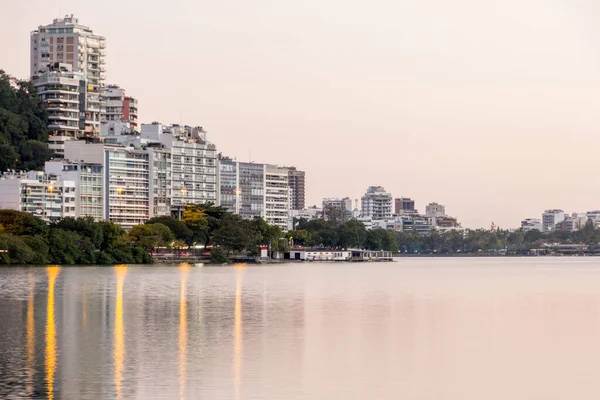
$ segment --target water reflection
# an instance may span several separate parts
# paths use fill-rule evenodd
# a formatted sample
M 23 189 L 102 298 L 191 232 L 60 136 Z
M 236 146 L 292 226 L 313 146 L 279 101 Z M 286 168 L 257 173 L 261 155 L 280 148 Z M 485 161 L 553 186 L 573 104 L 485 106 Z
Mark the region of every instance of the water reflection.
M 598 258 L 566 259 L 563 267 L 539 268 L 549 262 L 536 258 L 534 266 L 523 265 L 529 260 L 505 259 L 506 268 L 488 268 L 476 259 L 461 259 L 458 267 L 438 267 L 446 259 L 416 261 L 436 268 L 409 267 L 397 264 L 307 264 L 237 268 L 192 268 L 186 265 L 101 268 L 0 268 L 0 399 L 40 398 L 89 400 L 128 399 L 271 399 L 294 400 L 331 399 L 475 400 L 600 398 L 596 372 L 600 367 L 600 319 L 596 318 L 600 303 Z
M 54 397 L 54 377 L 57 366 L 57 345 L 56 338 L 57 336 L 55 318 L 55 283 L 57 278 L 60 273 L 60 266 L 51 266 L 46 269 L 48 280 L 47 308 L 46 329 L 45 333 L 46 337 L 45 360 L 46 371 L 47 399 L 52 400 Z
M 240 399 L 242 372 L 242 297 L 242 270 L 237 270 L 236 277 L 236 295 L 235 300 L 234 323 L 234 374 L 235 396 L 236 399 Z M 246 265 L 238 265 L 242 267 Z
M 27 307 L 26 339 L 27 345 L 26 372 L 27 377 L 26 384 L 26 391 L 27 395 L 33 395 L 33 386 L 35 354 L 35 323 L 34 314 L 35 306 L 34 299 L 35 281 L 32 273 L 28 275 L 29 281 L 29 293 Z
M 127 265 L 117 265 L 115 270 L 117 281 L 115 308 L 114 341 L 113 360 L 114 358 L 114 379 L 117 399 L 122 399 L 122 389 L 123 371 L 125 356 L 125 350 L 123 316 L 123 291 L 124 283 L 127 272 Z
M 187 295 L 186 291 L 187 287 L 187 278 L 191 264 L 183 263 L 179 265 L 180 273 L 181 286 L 180 293 L 180 308 L 179 331 L 179 395 L 180 399 L 185 399 L 185 391 L 187 362 L 186 358 L 187 348 Z

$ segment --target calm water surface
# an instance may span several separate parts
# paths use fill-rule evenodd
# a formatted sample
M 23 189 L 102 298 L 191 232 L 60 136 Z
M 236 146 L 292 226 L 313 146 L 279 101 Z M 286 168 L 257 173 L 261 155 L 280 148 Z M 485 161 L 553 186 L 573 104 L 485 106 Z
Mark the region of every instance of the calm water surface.
M 0 398 L 101 399 L 367 399 L 600 399 L 600 258 L 448 259 L 402 259 L 395 263 L 351 264 L 297 264 L 281 266 L 213 267 L 199 268 L 188 266 L 0 268 Z

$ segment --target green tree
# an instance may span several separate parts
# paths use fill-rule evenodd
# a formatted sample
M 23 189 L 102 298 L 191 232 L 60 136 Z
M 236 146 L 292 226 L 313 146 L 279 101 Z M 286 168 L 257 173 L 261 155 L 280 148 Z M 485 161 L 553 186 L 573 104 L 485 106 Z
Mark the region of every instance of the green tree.
M 19 147 L 20 160 L 18 168 L 22 170 L 31 170 L 40 169 L 46 161 L 50 160 L 52 153 L 47 144 L 36 140 L 26 140 L 21 143 Z
M 130 241 L 149 251 L 153 251 L 160 247 L 170 247 L 171 242 L 174 240 L 175 236 L 168 227 L 160 223 L 155 223 L 153 224 L 147 224 L 134 226 L 129 232 L 128 237 Z
M 44 236 L 48 233 L 48 227 L 44 221 L 28 213 L 14 210 L 0 210 L 0 224 L 2 224 L 6 233 L 18 236 L 22 236 L 26 235 L 33 236 L 39 235 Z
M 185 223 L 175 218 L 168 216 L 158 216 L 160 217 L 155 217 L 146 222 L 146 224 L 151 224 L 160 223 L 168 227 L 172 232 L 177 240 L 184 241 L 189 247 L 192 243 L 193 233 L 191 229 L 187 227 Z
M 362 248 L 366 241 L 367 235 L 367 231 L 363 223 L 359 221 L 355 220 L 351 220 L 340 226 L 339 240 L 341 248 Z
M 187 205 L 183 213 L 183 222 L 192 233 L 191 243 L 195 243 L 196 242 L 207 243 L 208 239 L 209 223 L 206 215 L 203 209 L 199 205 L 191 204 Z
M 221 220 L 219 229 L 215 230 L 212 236 L 212 241 L 214 245 L 219 246 L 228 252 L 240 252 L 249 248 L 251 243 L 251 239 L 249 234 L 249 221 L 245 220 L 234 214 L 226 214 Z

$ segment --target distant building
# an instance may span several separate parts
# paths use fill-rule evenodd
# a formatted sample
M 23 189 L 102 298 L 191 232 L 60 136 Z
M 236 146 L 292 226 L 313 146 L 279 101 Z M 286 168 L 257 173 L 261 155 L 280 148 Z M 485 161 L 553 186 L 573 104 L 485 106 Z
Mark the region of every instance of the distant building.
M 584 228 L 587 221 L 587 215 L 579 213 L 574 213 L 570 216 L 567 216 L 561 221 L 556 224 L 555 229 L 560 231 L 573 232 Z
M 296 167 L 288 167 L 289 172 L 288 181 L 290 189 L 290 210 L 304 210 L 306 202 L 305 199 L 306 194 L 305 191 L 305 172 L 297 170 Z
M 431 223 L 430 219 L 424 216 L 413 215 L 411 216 L 402 216 L 401 218 L 403 226 L 402 231 L 409 233 L 414 233 L 424 235 L 430 234 L 434 227 Z
M 396 198 L 395 201 L 395 214 L 398 215 L 408 214 L 416 212 L 415 207 L 415 201 L 409 198 L 405 198 L 403 197 L 401 198 Z
M 523 231 L 524 232 L 528 232 L 534 230 L 536 230 L 542 232 L 543 230 L 542 220 L 535 218 L 529 218 L 522 221 L 521 222 L 521 227 Z
M 442 217 L 446 216 L 445 208 L 446 207 L 442 205 L 434 202 L 435 203 L 431 203 L 426 206 L 426 216 L 431 217 Z
M 550 209 L 552 210 L 547 210 L 543 213 L 542 217 L 543 231 L 546 232 L 554 230 L 556 225 L 557 224 L 565 219 L 565 214 L 563 210 L 557 209 Z
M 596 228 L 600 227 L 600 210 L 594 210 L 592 211 L 588 211 L 586 214 L 588 220 L 592 221 L 592 222 Z
M 392 195 L 386 192 L 384 188 L 380 186 L 370 186 L 365 194 L 361 197 L 361 215 L 372 219 L 373 220 L 381 220 L 390 219 L 393 213 L 392 208 Z
M 110 85 L 103 89 L 102 96 L 105 109 L 101 116 L 101 121 L 103 124 L 109 121 L 123 121 L 128 122 L 131 129 L 136 130 L 138 129 L 138 103 L 137 99 L 126 95 L 125 90 L 115 85 Z
M 290 217 L 297 219 L 304 219 L 308 221 L 321 218 L 323 217 L 323 209 L 315 206 L 311 206 L 302 210 L 290 210 Z
M 322 204 L 323 216 L 326 220 L 328 217 L 327 213 L 336 212 L 335 210 L 339 210 L 345 218 L 352 218 L 352 200 L 348 197 L 343 198 L 327 198 L 323 199 Z
M 444 216 L 440 217 L 429 217 L 431 225 L 438 228 L 447 228 L 445 229 L 455 228 L 459 227 L 459 225 L 456 218 L 451 217 L 447 216 Z
M 0 180 L 0 209 L 10 209 L 29 213 L 47 222 L 57 221 L 65 217 L 76 217 L 76 195 L 75 182 L 63 180 L 55 176 L 48 175 L 40 171 L 31 171 L 25 174 L 5 173 Z

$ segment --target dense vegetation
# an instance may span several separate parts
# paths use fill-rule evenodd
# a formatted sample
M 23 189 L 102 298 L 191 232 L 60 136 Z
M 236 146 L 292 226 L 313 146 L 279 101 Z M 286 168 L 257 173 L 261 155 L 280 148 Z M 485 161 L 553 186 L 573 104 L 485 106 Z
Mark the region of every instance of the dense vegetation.
M 0 171 L 5 171 L 10 169 L 27 170 L 38 169 L 43 166 L 44 162 L 50 159 L 52 153 L 47 144 L 48 137 L 47 126 L 47 113 L 43 107 L 36 89 L 30 81 L 18 80 L 8 75 L 0 69 Z
M 31 214 L 10 210 L 0 210 L 0 251 L 0 264 L 104 264 L 127 263 L 152 263 L 152 257 L 141 247 L 131 243 L 124 229 L 113 223 L 105 221 L 97 222 L 90 218 L 66 218 L 56 223 L 48 224 Z
M 554 231 L 547 233 L 532 231 L 526 233 L 521 230 L 513 231 L 502 230 L 492 231 L 482 229 L 478 230 L 454 231 L 443 232 L 433 231 L 427 235 L 403 232 L 393 232 L 380 229 L 366 230 L 363 224 L 355 220 L 344 221 L 319 219 L 310 221 L 300 220 L 297 224 L 297 229 L 288 233 L 289 238 L 293 238 L 294 244 L 313 247 L 324 247 L 337 249 L 350 248 L 363 248 L 373 250 L 382 250 L 412 254 L 474 254 L 481 253 L 492 254 L 504 249 L 509 254 L 528 254 L 529 250 L 539 248 L 545 243 L 574 244 L 585 244 L 593 248 L 598 248 L 600 241 L 600 230 L 596 229 L 590 220 L 583 229 L 574 232 Z
M 280 228 L 270 225 L 260 218 L 245 220 L 221 207 L 207 204 L 186 206 L 182 220 L 166 216 L 157 217 L 127 231 L 108 221 L 94 221 L 90 218 L 67 218 L 49 225 L 31 214 L 9 210 L 0 210 L 0 264 L 85 264 L 152 263 L 152 252 L 165 249 L 178 251 L 201 245 L 211 248 L 211 258 L 214 263 L 226 263 L 233 255 L 257 255 L 261 244 L 268 246 L 274 251 L 282 251 L 290 245 L 336 249 L 359 248 L 373 250 L 382 250 L 410 254 L 497 254 L 500 250 L 509 254 L 527 254 L 529 250 L 539 248 L 545 243 L 586 244 L 592 249 L 600 249 L 600 231 L 589 221 L 583 229 L 573 232 L 554 231 L 550 233 L 513 231 L 496 231 L 476 230 L 440 232 L 434 231 L 427 235 L 388 231 L 381 229 L 367 230 L 362 223 L 356 220 L 298 220 L 297 228 L 284 234 Z

